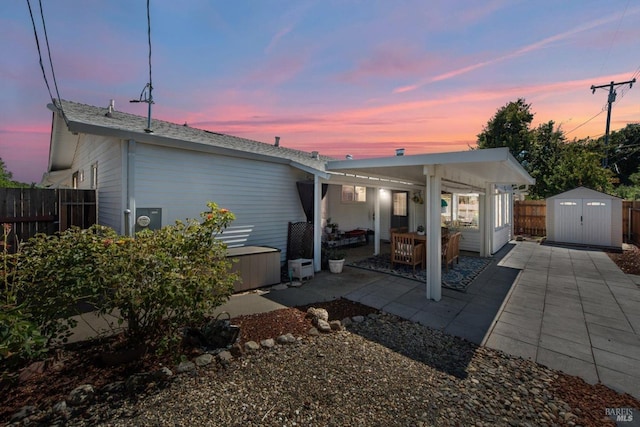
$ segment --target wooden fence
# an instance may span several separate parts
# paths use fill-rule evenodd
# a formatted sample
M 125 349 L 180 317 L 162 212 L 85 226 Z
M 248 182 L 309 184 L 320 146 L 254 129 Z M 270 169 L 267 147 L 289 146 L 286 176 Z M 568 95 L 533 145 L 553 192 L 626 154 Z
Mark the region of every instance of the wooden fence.
M 546 201 L 542 200 L 526 200 L 524 201 L 515 201 L 514 208 L 514 234 L 519 235 L 544 236 L 546 235 Z
M 23 242 L 38 233 L 52 234 L 58 231 L 62 231 L 72 226 L 87 228 L 97 222 L 97 213 L 96 190 L 59 189 L 10 188 L 0 188 L 0 223 L 11 223 L 18 238 Z
M 640 245 L 640 201 L 623 201 L 622 211 L 623 223 L 623 231 L 624 241 L 630 243 L 635 243 L 636 245 Z
M 519 235 L 546 236 L 546 201 L 542 200 L 526 200 L 524 201 L 515 201 L 514 208 L 514 234 Z M 625 242 L 640 244 L 640 201 L 623 201 L 622 210 L 622 226 L 623 238 Z

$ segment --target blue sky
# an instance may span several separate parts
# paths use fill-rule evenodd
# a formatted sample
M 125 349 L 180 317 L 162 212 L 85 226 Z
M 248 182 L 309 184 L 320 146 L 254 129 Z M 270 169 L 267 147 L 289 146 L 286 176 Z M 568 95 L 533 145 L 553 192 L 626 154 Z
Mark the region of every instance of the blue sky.
M 520 97 L 532 104 L 536 124 L 554 119 L 573 139 L 604 134 L 606 113 L 600 113 L 608 97 L 604 90 L 592 94 L 589 86 L 628 80 L 640 73 L 640 2 L 630 0 L 592 1 L 331 1 L 168 1 L 151 0 L 152 71 L 155 118 L 273 143 L 274 136 L 280 136 L 282 145 L 339 157 L 348 153 L 358 158 L 393 154 L 395 148 L 405 147 L 407 154 L 466 150 L 498 108 Z M 41 0 L 60 97 L 64 99 L 105 107 L 114 98 L 117 110 L 146 115 L 146 105 L 127 102 L 138 97 L 148 79 L 146 1 Z M 26 0 L 0 1 L 0 155 L 18 180 L 37 183 L 47 168 L 51 114 L 46 108 L 49 97 L 39 65 L 35 40 Z M 612 119 L 613 131 L 640 120 L 640 87 L 619 88 Z M 52 85 L 38 1 L 31 1 L 49 80 Z

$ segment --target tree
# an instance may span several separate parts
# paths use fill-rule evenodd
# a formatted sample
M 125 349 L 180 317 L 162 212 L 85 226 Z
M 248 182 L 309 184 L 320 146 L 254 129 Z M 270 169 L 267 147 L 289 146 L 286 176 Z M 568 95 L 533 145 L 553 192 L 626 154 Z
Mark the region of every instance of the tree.
M 0 188 L 14 188 L 29 187 L 29 185 L 24 183 L 18 182 L 13 180 L 13 174 L 8 170 L 6 165 L 2 158 L 0 158 Z
M 637 172 L 640 166 L 640 124 L 629 124 L 621 130 L 612 132 L 610 136 L 610 144 L 608 148 L 609 162 L 610 167 L 620 180 L 620 183 L 627 186 L 632 185 L 631 176 Z M 599 139 L 604 145 L 604 136 Z
M 531 176 L 536 179 L 536 183 L 530 190 L 530 196 L 535 199 L 542 199 L 559 193 L 565 190 L 559 188 L 561 183 L 557 182 L 556 167 L 561 158 L 566 139 L 564 134 L 559 128 L 555 128 L 554 121 L 550 121 L 540 125 L 532 132 L 532 141 L 529 156 L 529 161 L 526 167 Z
M 503 107 L 499 109 L 496 113 L 488 122 L 481 133 L 477 135 L 477 148 L 481 149 L 501 147 L 508 147 L 511 153 L 518 161 L 524 165 L 529 161 L 529 153 L 531 144 L 532 136 L 531 132 L 529 128 L 533 119 L 534 115 L 530 110 L 531 105 L 526 103 L 523 98 L 519 98 L 516 102 L 510 102 Z
M 478 148 L 509 147 L 510 152 L 536 181 L 535 185 L 530 188 L 529 197 L 533 199 L 543 199 L 579 186 L 584 186 L 603 192 L 612 192 L 611 179 L 613 173 L 601 166 L 604 150 L 600 140 L 587 140 L 567 142 L 564 134 L 560 128 L 556 127 L 554 121 L 545 122 L 531 131 L 530 127 L 534 114 L 530 111 L 531 105 L 526 103 L 524 99 L 519 99 L 500 108 L 478 136 Z
M 587 139 L 582 141 L 575 141 L 564 145 L 560 156 L 554 169 L 553 180 L 558 190 L 556 193 L 569 190 L 579 186 L 584 186 L 605 193 L 612 193 L 613 189 L 611 182 L 613 174 L 608 169 L 601 167 L 602 153 L 592 141 Z

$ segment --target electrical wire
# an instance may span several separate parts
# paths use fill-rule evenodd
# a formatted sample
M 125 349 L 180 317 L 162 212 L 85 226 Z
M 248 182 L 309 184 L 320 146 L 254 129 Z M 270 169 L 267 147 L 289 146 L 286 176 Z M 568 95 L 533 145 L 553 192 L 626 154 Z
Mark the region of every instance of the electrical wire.
M 42 5 L 42 0 L 39 0 L 39 4 L 42 23 L 45 39 L 49 61 L 50 66 L 52 75 L 53 82 L 62 116 L 64 119 L 66 124 L 68 125 L 68 120 L 64 111 L 58 87 L 51 55 L 50 45 L 49 44 L 45 21 Z
M 569 135 L 568 134 L 573 132 L 585 125 L 597 117 L 601 114 L 606 110 L 606 109 L 607 108 L 603 109 L 599 112 L 587 120 L 570 130 L 566 132 L 565 131 L 565 135 Z
M 152 83 L 152 63 L 151 58 L 152 54 L 151 41 L 151 32 L 150 9 L 150 0 L 147 0 L 146 4 L 147 12 L 148 34 L 148 51 L 149 73 L 149 91 L 151 97 Z
M 630 0 L 627 0 L 623 13 L 621 15 L 617 25 L 616 30 L 612 38 L 611 38 L 607 52 L 602 62 L 602 64 L 600 68 L 600 73 L 601 73 L 603 69 L 605 64 L 609 62 L 608 60 L 614 43 L 618 36 L 622 22 L 626 14 L 629 4 Z
M 55 98 L 52 93 L 50 85 L 47 77 L 42 58 L 41 48 L 40 46 L 38 34 L 30 2 L 30 0 L 27 0 L 27 3 L 32 24 L 38 53 L 40 67 L 42 72 L 43 78 L 45 82 L 50 98 L 53 104 L 61 109 L 63 118 L 68 126 L 68 121 L 62 109 L 61 101 L 57 102 Z M 50 51 L 49 56 L 51 61 Z M 42 13 L 42 7 L 41 9 L 41 15 Z M 57 84 L 56 86 L 56 92 L 57 90 Z M 43 24 L 44 22 L 44 16 L 43 19 Z M 51 68 L 53 69 L 52 63 Z M 48 47 L 48 40 L 47 45 Z

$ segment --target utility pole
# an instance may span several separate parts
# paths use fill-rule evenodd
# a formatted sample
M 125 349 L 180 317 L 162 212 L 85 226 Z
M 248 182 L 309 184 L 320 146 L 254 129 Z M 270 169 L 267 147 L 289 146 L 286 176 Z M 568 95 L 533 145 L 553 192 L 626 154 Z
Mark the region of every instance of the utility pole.
M 622 82 L 616 83 L 612 81 L 608 84 L 596 86 L 592 85 L 591 87 L 592 93 L 595 93 L 596 89 L 609 88 L 607 116 L 605 136 L 605 155 L 603 161 L 603 167 L 608 168 L 608 151 L 610 128 L 611 111 L 613 102 L 615 102 L 616 98 L 616 92 L 614 88 L 617 86 L 629 84 L 630 89 L 636 81 L 635 77 L 633 80 Z

